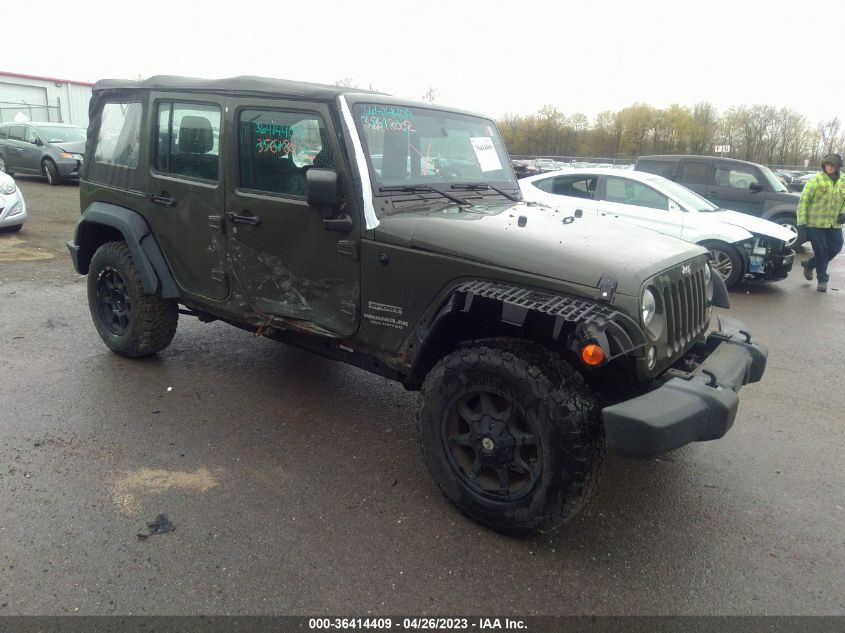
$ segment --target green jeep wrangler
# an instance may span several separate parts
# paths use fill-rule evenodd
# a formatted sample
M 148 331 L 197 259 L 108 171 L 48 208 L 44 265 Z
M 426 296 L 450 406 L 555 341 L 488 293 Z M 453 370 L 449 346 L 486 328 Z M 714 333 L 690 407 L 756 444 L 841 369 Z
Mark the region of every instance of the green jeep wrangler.
M 423 460 L 445 495 L 470 517 L 494 529 L 513 534 L 552 529 L 573 516 L 590 495 L 607 446 L 628 455 L 652 455 L 725 435 L 737 414 L 739 387 L 761 379 L 768 355 L 738 320 L 721 318 L 718 330 L 708 333 L 713 306 L 728 307 L 727 292 L 702 248 L 652 232 L 580 213 L 524 203 L 502 141 L 492 120 L 468 112 L 353 89 L 253 77 L 207 80 L 161 76 L 138 82 L 105 80 L 94 86 L 80 191 L 82 213 L 69 248 L 75 270 L 86 275 L 90 312 L 99 334 L 110 349 L 129 358 L 156 354 L 172 341 L 180 314 L 227 323 L 390 378 L 421 394 L 417 425 Z

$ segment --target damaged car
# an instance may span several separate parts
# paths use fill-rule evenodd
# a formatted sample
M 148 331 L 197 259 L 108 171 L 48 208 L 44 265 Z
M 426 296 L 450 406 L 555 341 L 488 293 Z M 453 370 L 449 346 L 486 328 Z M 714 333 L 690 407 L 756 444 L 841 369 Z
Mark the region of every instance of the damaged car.
M 713 267 L 722 277 L 727 287 L 732 288 L 743 280 L 776 281 L 786 278 L 795 260 L 791 247 L 796 239 L 795 233 L 776 223 L 746 214 L 719 208 L 691 190 L 661 176 L 639 171 L 613 172 L 582 169 L 561 171 L 522 179 L 520 185 L 524 198 L 550 205 L 581 208 L 583 212 L 620 220 L 701 245 L 709 250 L 713 257 Z
M 108 349 L 127 358 L 150 356 L 168 348 L 181 318 L 217 321 L 375 373 L 419 392 L 417 437 L 426 467 L 446 497 L 470 518 L 508 535 L 550 530 L 575 516 L 592 494 L 607 447 L 629 455 L 650 456 L 725 436 L 737 417 L 740 388 L 763 378 L 768 353 L 742 321 L 712 312 L 730 305 L 721 275 L 714 274 L 706 248 L 590 213 L 563 214 L 549 206 L 525 203 L 495 122 L 473 112 L 356 89 L 257 77 L 211 80 L 161 76 L 140 81 L 102 80 L 94 86 L 80 192 L 81 214 L 68 248 L 76 272 L 87 276 L 88 305 L 93 325 Z M 311 164 L 299 164 L 296 155 L 314 155 Z

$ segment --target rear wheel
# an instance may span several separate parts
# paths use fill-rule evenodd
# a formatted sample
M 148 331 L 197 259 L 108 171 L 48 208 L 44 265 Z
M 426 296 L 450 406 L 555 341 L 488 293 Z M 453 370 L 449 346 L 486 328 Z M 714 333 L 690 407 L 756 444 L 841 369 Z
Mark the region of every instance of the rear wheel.
M 105 343 L 113 351 L 126 357 L 139 357 L 154 354 L 167 347 L 175 334 L 178 318 L 178 306 L 176 302 L 146 292 L 130 251 L 125 242 L 108 242 L 99 247 L 93 257 L 89 268 L 87 284 L 89 307 L 96 329 Z
M 527 340 L 497 339 L 462 347 L 442 359 L 429 373 L 422 388 L 419 427 L 420 446 L 429 471 L 446 496 L 465 514 L 490 528 L 510 535 L 554 529 L 577 513 L 592 493 L 605 450 L 604 438 L 597 401 L 580 376 L 556 354 Z
M 701 246 L 708 249 L 713 257 L 712 267 L 714 271 L 718 272 L 722 278 L 727 288 L 730 288 L 736 285 L 742 277 L 743 273 L 743 262 L 737 250 L 732 246 L 724 242 L 712 241 L 701 242 Z
M 57 186 L 61 184 L 61 179 L 57 168 L 54 162 L 49 159 L 43 160 L 42 170 L 47 179 L 49 184 L 53 186 Z

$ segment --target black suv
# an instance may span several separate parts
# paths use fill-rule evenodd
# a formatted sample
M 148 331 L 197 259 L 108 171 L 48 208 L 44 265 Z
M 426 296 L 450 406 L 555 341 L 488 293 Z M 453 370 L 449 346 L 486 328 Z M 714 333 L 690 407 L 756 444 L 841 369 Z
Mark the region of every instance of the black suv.
M 87 276 L 90 316 L 107 347 L 129 358 L 154 354 L 169 345 L 181 315 L 216 320 L 380 374 L 421 392 L 417 431 L 425 463 L 444 493 L 465 513 L 488 526 L 509 533 L 550 529 L 574 515 L 592 490 L 607 445 L 630 454 L 653 455 L 693 442 L 721 438 L 735 421 L 739 388 L 762 377 L 768 356 L 739 321 L 720 317 L 718 330 L 710 332 L 712 306 L 727 307 L 727 290 L 702 247 L 613 220 L 524 202 L 497 128 L 489 118 L 445 107 L 330 86 L 248 77 L 213 81 L 158 76 L 142 82 L 100 81 L 94 88 L 81 188 L 81 216 L 69 248 L 76 271 Z
M 735 159 L 692 155 L 654 155 L 640 157 L 635 165 L 636 170 L 657 174 L 682 184 L 722 208 L 746 213 L 781 224 L 796 233 L 797 237 L 794 246 L 799 246 L 806 241 L 805 231 L 797 225 L 796 212 L 800 194 L 790 193 L 787 188 L 768 167 L 754 163 Z

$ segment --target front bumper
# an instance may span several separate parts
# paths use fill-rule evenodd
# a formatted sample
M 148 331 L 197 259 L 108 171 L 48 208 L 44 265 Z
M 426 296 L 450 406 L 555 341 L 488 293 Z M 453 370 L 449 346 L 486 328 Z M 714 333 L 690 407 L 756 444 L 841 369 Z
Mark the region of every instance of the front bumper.
M 786 278 L 793 267 L 794 261 L 794 253 L 791 249 L 787 249 L 781 253 L 762 255 L 758 255 L 754 254 L 750 256 L 748 265 L 749 269 L 749 273 L 754 279 L 762 281 L 778 281 Z
M 693 442 L 722 438 L 734 422 L 739 402 L 737 393 L 743 385 L 759 381 L 765 370 L 768 352 L 765 347 L 752 341 L 745 325 L 739 320 L 723 316 L 719 317 L 720 329 L 711 333 L 703 344 L 692 350 L 694 354 L 707 357 L 690 373 L 671 369 L 667 372 L 671 377 L 660 387 L 638 397 L 604 408 L 602 412 L 608 446 L 624 454 L 646 456 L 661 454 Z
M 78 178 L 82 161 L 71 159 L 60 159 L 55 161 L 60 177 L 65 178 Z

